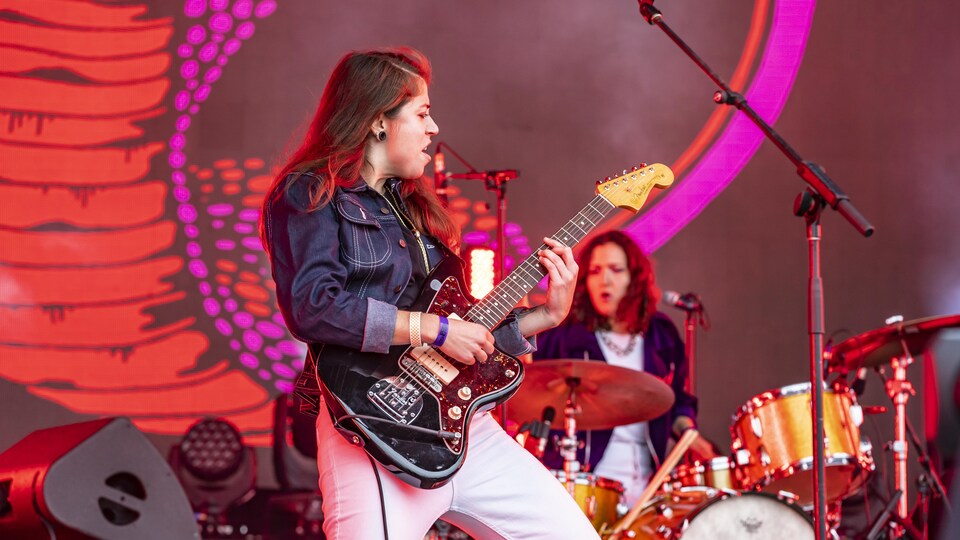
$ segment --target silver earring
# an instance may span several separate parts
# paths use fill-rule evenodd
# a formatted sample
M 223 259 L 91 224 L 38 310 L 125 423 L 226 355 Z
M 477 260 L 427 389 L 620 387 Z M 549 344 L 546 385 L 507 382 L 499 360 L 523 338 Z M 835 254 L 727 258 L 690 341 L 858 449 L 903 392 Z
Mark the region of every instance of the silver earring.
M 378 141 L 382 142 L 386 140 L 387 139 L 387 135 L 385 130 L 377 133 L 377 137 Z

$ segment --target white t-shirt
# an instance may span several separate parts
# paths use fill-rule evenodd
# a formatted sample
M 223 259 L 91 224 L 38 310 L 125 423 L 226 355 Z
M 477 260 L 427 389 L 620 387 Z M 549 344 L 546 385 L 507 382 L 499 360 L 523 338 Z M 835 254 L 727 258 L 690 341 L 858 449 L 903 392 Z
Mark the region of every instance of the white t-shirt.
M 654 472 L 652 454 L 652 446 L 649 439 L 648 422 L 639 422 L 633 424 L 615 427 L 608 445 L 594 472 L 599 476 L 619 481 L 624 485 L 624 502 L 629 508 L 633 505 L 646 487 Z M 643 335 L 636 336 L 634 346 L 625 354 L 613 351 L 604 341 L 611 341 L 617 349 L 623 350 L 627 348 L 634 337 L 629 334 L 597 330 L 595 333 L 607 364 L 643 371 Z

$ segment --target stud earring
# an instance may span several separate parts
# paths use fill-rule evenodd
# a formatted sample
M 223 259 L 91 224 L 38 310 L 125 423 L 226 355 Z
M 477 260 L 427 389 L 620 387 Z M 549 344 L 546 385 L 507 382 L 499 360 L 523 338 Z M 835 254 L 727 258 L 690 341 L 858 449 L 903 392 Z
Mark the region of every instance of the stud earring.
M 385 130 L 377 133 L 377 137 L 378 141 L 382 142 L 386 140 L 387 139 L 387 135 Z

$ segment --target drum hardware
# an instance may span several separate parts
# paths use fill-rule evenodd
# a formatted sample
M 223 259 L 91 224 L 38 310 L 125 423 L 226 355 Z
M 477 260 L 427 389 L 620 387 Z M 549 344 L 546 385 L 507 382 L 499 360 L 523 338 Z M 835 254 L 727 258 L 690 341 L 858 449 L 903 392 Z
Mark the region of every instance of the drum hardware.
M 904 537 L 914 540 L 919 540 L 927 538 L 910 523 L 906 520 L 900 518 L 896 511 L 903 494 L 900 490 L 896 490 L 882 512 L 877 516 L 865 537 L 864 535 L 864 540 L 877 540 L 888 527 L 898 527 L 901 533 L 899 537 Z
M 943 499 L 947 513 L 951 512 L 949 498 L 940 478 L 906 414 L 905 407 L 910 395 L 915 395 L 915 391 L 911 383 L 906 378 L 906 367 L 912 363 L 912 357 L 907 359 L 908 351 L 904 357 L 892 360 L 893 377 L 887 378 L 883 368 L 876 368 L 877 372 L 884 381 L 888 395 L 895 403 L 895 439 L 888 444 L 894 455 L 895 475 L 895 486 L 900 496 L 896 506 L 896 521 L 890 525 L 901 534 L 905 533 L 903 523 L 908 522 L 911 514 L 907 499 L 907 464 L 908 446 L 906 440 L 907 436 L 916 453 L 918 462 L 925 472 L 917 477 L 918 493 L 916 509 L 921 512 L 920 521 L 926 531 L 928 515 L 926 511 L 930 496 Z M 917 538 L 928 538 L 925 533 Z M 908 537 L 914 533 L 906 532 Z
M 960 326 L 960 315 L 932 317 L 904 322 L 902 315 L 888 318 L 885 326 L 850 338 L 842 342 L 832 350 L 827 358 L 830 371 L 843 374 L 863 368 L 873 368 L 884 381 L 886 392 L 894 405 L 895 421 L 895 435 L 889 446 L 894 454 L 895 486 L 899 494 L 896 505 L 895 521 L 892 525 L 896 534 L 903 535 L 909 516 L 907 468 L 908 448 L 908 432 L 918 456 L 918 460 L 930 479 L 935 490 L 935 496 L 942 497 L 949 509 L 950 504 L 937 472 L 930 462 L 906 415 L 906 404 L 915 391 L 907 376 L 907 369 L 914 361 L 914 356 L 925 352 L 941 329 Z M 892 375 L 888 378 L 884 369 L 889 364 Z
M 577 458 L 577 451 L 579 447 L 577 436 L 577 423 L 576 416 L 583 412 L 576 400 L 576 392 L 580 384 L 580 377 L 568 377 L 565 382 L 569 390 L 564 408 L 564 435 L 559 442 L 559 450 L 563 460 L 563 465 L 567 480 L 567 488 L 571 495 L 575 495 L 574 487 L 571 483 L 580 469 L 580 464 Z

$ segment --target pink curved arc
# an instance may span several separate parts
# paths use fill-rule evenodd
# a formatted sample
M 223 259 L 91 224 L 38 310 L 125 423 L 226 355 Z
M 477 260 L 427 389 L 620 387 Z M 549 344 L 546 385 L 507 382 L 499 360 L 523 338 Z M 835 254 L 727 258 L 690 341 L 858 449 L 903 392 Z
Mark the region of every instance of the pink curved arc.
M 646 252 L 650 253 L 662 246 L 691 221 L 718 195 L 723 191 L 754 155 L 764 138 L 762 132 L 742 113 L 737 111 L 721 135 L 684 179 L 658 199 L 651 210 L 635 218 L 624 230 L 634 238 Z M 777 120 L 789 95 L 801 62 L 812 22 L 815 0 L 778 0 L 775 5 L 769 35 L 761 62 L 752 84 L 745 94 L 746 101 L 767 123 L 772 124 Z

